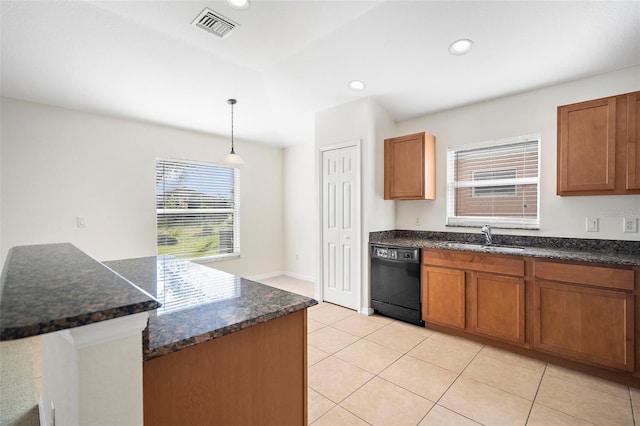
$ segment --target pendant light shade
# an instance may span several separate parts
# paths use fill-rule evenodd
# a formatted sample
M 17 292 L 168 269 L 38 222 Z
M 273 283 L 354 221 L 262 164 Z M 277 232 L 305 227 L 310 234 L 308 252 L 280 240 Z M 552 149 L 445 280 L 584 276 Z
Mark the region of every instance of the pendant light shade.
M 222 161 L 222 164 L 229 167 L 240 168 L 245 166 L 245 162 L 239 155 L 235 153 L 234 146 L 234 129 L 233 110 L 234 106 L 237 102 L 236 99 L 228 99 L 227 102 L 231 107 L 231 148 L 230 153 L 225 156 Z

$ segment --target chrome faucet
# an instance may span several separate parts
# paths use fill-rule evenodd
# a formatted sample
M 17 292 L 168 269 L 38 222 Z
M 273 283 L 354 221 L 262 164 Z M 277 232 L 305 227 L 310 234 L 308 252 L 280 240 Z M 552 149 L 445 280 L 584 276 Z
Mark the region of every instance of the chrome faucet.
M 485 237 L 485 245 L 491 245 L 492 241 L 492 239 L 491 228 L 489 224 L 482 226 L 481 231 L 482 233 Z

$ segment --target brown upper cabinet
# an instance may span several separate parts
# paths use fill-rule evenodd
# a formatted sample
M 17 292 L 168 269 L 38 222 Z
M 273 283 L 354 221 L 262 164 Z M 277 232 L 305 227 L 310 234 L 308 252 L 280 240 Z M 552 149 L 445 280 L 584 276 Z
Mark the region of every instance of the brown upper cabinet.
M 636 170 L 640 164 L 640 150 L 638 139 L 640 135 L 640 91 L 558 107 L 558 152 L 557 195 L 611 195 L 640 194 L 640 173 Z
M 396 200 L 414 200 L 435 199 L 435 136 L 424 132 L 387 139 L 385 139 L 384 198 Z

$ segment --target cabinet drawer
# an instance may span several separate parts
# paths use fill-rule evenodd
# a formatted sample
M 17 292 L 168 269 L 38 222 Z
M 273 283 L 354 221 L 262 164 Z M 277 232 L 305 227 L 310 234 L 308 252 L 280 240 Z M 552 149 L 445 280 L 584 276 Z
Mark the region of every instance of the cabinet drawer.
M 524 276 L 525 272 L 525 262 L 523 258 L 500 255 L 471 252 L 460 252 L 444 250 L 439 250 L 423 249 L 423 265 L 429 265 L 442 266 L 477 271 L 494 273 L 517 276 Z
M 539 279 L 597 286 L 625 290 L 634 290 L 634 271 L 630 269 L 626 269 L 594 266 L 548 262 L 540 262 L 536 261 L 534 265 L 535 277 Z

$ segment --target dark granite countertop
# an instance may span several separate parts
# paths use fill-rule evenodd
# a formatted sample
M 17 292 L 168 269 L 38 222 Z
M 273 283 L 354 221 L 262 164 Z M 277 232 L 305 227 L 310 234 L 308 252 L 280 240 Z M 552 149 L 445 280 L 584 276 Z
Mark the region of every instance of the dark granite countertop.
M 8 253 L 0 282 L 0 340 L 12 340 L 80 326 L 155 309 L 161 305 L 156 299 L 96 260 L 69 243 L 13 247 Z
M 209 340 L 316 305 L 316 300 L 278 289 L 195 263 L 168 256 L 148 257 L 105 262 L 105 264 L 153 295 L 162 303 L 162 307 L 150 313 L 149 325 L 143 334 L 143 352 L 145 361 Z
M 409 247 L 485 252 L 539 258 L 617 265 L 640 266 L 640 241 L 603 240 L 502 235 L 494 233 L 491 251 L 482 246 L 484 236 L 480 234 L 444 232 L 392 230 L 370 233 L 370 243 Z M 462 244 L 450 244 L 453 243 L 468 243 L 468 245 Z

